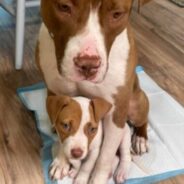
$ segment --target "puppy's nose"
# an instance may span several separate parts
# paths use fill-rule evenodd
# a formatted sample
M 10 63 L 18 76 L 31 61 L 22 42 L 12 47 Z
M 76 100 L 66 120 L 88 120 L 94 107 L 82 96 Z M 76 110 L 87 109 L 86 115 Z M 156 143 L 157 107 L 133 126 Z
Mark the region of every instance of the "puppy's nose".
M 72 157 L 77 158 L 75 159 L 82 157 L 83 151 L 81 148 L 75 148 L 71 150 L 71 153 Z
M 101 63 L 101 60 L 99 56 L 95 55 L 80 55 L 74 58 L 74 63 L 79 72 L 83 75 L 88 78 L 95 75 L 97 73 Z

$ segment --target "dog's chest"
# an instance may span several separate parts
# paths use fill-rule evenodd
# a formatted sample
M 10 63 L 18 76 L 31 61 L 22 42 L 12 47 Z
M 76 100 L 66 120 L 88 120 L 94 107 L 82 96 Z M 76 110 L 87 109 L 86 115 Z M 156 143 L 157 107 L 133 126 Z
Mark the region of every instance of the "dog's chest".
M 122 79 L 118 79 L 112 76 L 111 76 L 102 83 L 100 84 L 94 84 L 87 82 L 83 82 L 78 84 L 79 93 L 82 95 L 86 96 L 90 98 L 96 97 L 100 97 L 104 98 L 110 102 L 113 103 L 113 95 L 117 94 L 118 91 L 118 87 L 123 85 L 124 80 L 122 76 Z

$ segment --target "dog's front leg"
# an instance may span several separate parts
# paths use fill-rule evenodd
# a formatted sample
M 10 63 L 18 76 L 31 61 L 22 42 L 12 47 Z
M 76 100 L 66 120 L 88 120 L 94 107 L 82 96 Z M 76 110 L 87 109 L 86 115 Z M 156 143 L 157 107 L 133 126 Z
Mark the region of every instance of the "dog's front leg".
M 95 167 L 93 173 L 89 182 L 89 184 L 107 184 L 108 179 L 112 169 L 113 160 L 114 160 L 116 152 L 121 141 L 123 132 L 124 131 L 123 127 L 121 127 L 117 126 L 117 123 L 115 123 L 115 118 L 113 118 L 113 114 L 115 113 L 111 113 L 109 116 L 104 119 L 104 138 L 101 151 Z M 122 124 L 124 124 L 125 118 L 123 119 L 122 117 Z
M 70 168 L 70 164 L 66 158 L 64 153 L 63 150 L 62 145 L 58 142 L 56 143 L 55 143 L 52 149 L 54 159 L 51 165 L 50 166 L 50 170 L 49 172 L 51 179 L 56 180 L 63 179 L 66 175 L 67 177 Z
M 122 141 L 119 148 L 120 158 L 118 166 L 114 174 L 114 179 L 117 184 L 122 184 L 127 178 L 129 170 L 131 163 L 131 152 L 130 154 L 131 146 L 131 132 L 129 127 L 126 123 L 124 129 L 124 134 L 122 138 Z
M 87 184 L 88 181 L 91 173 L 93 169 L 99 154 L 100 150 L 101 149 L 97 148 L 92 150 L 91 151 L 89 154 L 89 155 L 85 161 L 83 162 L 79 172 L 75 180 L 74 179 L 74 184 Z

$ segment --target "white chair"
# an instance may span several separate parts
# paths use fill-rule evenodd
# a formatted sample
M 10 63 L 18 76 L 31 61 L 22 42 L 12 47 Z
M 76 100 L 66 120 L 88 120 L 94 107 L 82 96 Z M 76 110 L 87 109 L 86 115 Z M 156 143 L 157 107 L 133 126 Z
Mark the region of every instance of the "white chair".
M 24 37 L 25 23 L 25 9 L 28 7 L 32 7 L 41 5 L 39 0 L 28 0 L 30 1 L 22 0 L 16 0 L 16 28 L 15 51 L 15 67 L 16 69 L 20 69 L 22 68 L 23 60 L 24 41 Z M 14 9 L 6 4 L 5 0 L 1 0 L 0 2 L 2 7 L 10 13 L 14 15 L 15 15 L 15 13 Z

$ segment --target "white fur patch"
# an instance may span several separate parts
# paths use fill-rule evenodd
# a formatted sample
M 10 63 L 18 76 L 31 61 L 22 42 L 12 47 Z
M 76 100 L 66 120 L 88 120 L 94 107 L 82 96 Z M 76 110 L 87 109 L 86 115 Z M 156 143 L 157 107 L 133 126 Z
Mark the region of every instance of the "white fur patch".
M 82 116 L 79 128 L 76 133 L 72 136 L 68 137 L 64 142 L 63 145 L 64 151 L 67 156 L 71 157 L 71 149 L 76 148 L 81 148 L 82 151 L 83 149 L 83 155 L 80 159 L 84 159 L 88 153 L 88 137 L 85 135 L 84 130 L 85 125 L 89 122 L 91 117 L 89 111 L 90 100 L 86 98 L 80 97 L 74 97 L 73 99 L 78 102 L 81 108 L 82 112 Z M 97 133 L 93 141 L 91 142 L 89 150 L 90 149 L 94 148 L 92 147 L 95 146 L 99 147 L 102 139 L 101 136 L 102 132 L 101 125 L 99 125 L 99 128 Z
M 107 65 L 107 55 L 105 46 L 104 35 L 102 34 L 100 25 L 99 21 L 98 12 L 93 10 L 91 10 L 87 23 L 83 30 L 81 32 L 70 38 L 67 44 L 64 55 L 63 62 L 61 66 L 61 68 L 62 72 L 65 77 L 70 79 L 73 81 L 80 81 L 84 79 L 76 70 L 73 59 L 79 55 L 82 51 L 83 46 L 84 46 L 89 39 L 90 36 L 90 38 L 95 44 L 96 49 L 98 53 L 101 58 L 101 65 L 98 73 L 95 79 L 95 81 L 101 81 L 103 78 L 105 74 Z

